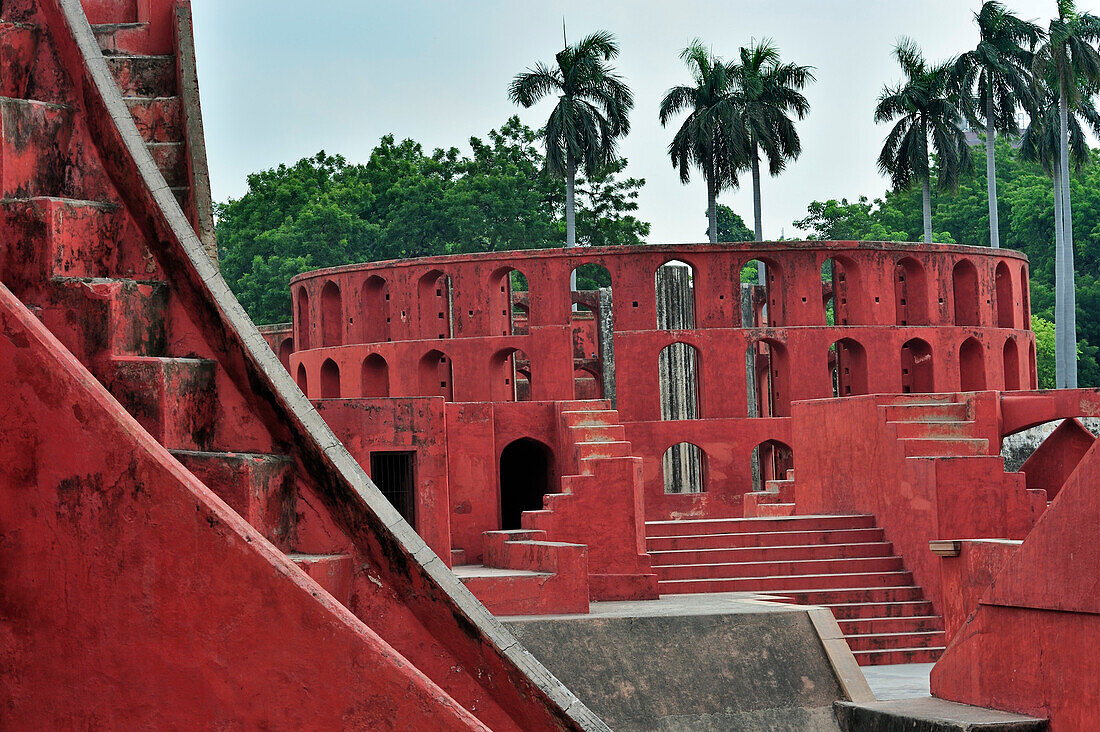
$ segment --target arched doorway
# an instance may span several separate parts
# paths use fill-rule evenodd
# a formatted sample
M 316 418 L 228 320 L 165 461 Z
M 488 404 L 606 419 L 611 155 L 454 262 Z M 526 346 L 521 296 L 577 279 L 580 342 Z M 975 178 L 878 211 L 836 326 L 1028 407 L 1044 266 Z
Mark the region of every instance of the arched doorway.
M 935 389 L 934 384 L 934 361 L 931 346 L 924 340 L 917 338 L 907 341 L 901 348 L 901 365 L 902 393 L 933 393 Z
M 1014 290 L 1011 275 L 1008 266 L 1003 262 L 999 262 L 995 270 L 995 284 L 998 327 L 1009 329 L 1014 327 Z
M 390 333 L 391 319 L 389 305 L 390 297 L 385 279 L 375 274 L 366 279 L 361 290 L 361 307 L 359 315 L 361 320 L 362 336 L 362 342 L 367 343 L 387 342 L 391 340 Z
M 338 346 L 343 344 L 343 316 L 341 292 L 338 286 L 334 282 L 328 281 L 322 290 L 321 299 L 322 346 Z
M 549 447 L 531 438 L 521 438 L 507 445 L 501 453 L 499 468 L 500 502 L 500 529 L 505 530 L 521 529 L 521 514 L 525 511 L 541 510 L 543 506 L 543 496 L 550 492 L 552 476 L 552 453 Z
M 322 365 L 320 375 L 321 399 L 340 398 L 341 394 L 340 370 L 338 365 L 331 359 L 326 359 Z
M 297 317 L 296 322 L 299 350 L 310 350 L 311 346 L 310 335 L 311 322 L 310 319 L 310 302 L 308 293 L 304 286 L 298 289 L 297 310 Z
M 833 397 L 843 397 L 868 393 L 867 360 L 865 349 L 859 342 L 849 338 L 842 338 L 831 345 L 828 352 L 828 366 L 830 373 Z
M 986 389 L 986 376 L 984 350 L 982 344 L 973 338 L 968 338 L 961 344 L 959 353 L 960 373 L 960 390 L 965 391 L 980 391 Z
M 793 450 L 783 442 L 773 439 L 762 442 L 754 448 L 751 454 L 751 470 L 753 477 L 755 491 L 764 490 L 767 481 L 784 479 L 788 470 L 793 468 Z
M 389 397 L 388 363 L 380 354 L 371 354 L 364 359 L 361 369 L 361 396 L 365 398 Z
M 896 324 L 901 326 L 910 325 L 928 325 L 927 286 L 924 268 L 916 259 L 906 257 L 897 262 L 895 269 L 895 292 Z
M 952 276 L 954 307 L 954 324 L 958 326 L 979 324 L 979 291 L 977 270 L 970 261 L 965 259 L 958 262 L 953 269 Z
M 1016 341 L 1012 338 L 1007 338 L 1003 347 L 1003 359 L 1004 381 L 1006 391 L 1020 390 L 1020 374 L 1019 355 Z

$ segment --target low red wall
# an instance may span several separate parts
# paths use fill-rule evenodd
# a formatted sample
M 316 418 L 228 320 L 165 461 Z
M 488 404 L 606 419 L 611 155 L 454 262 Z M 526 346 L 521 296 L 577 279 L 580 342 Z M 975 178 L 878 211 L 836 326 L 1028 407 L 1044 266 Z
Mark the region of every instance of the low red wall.
M 955 637 L 931 673 L 932 694 L 950 700 L 1050 718 L 1052 731 L 1100 729 L 1100 570 L 1100 542 L 1096 541 L 1100 517 L 1100 447 L 1093 446 L 1063 487 L 1059 495 L 1017 551 L 1007 561 L 983 595 L 976 611 Z
M 0 694 L 4 728 L 170 728 L 195 729 L 233 725 L 250 728 L 486 729 L 310 579 L 169 456 L 4 287 L 0 286 L 0 378 L 7 385 L 0 412 L 5 429 L 0 435 L 0 585 L 5 589 L 0 609 Z

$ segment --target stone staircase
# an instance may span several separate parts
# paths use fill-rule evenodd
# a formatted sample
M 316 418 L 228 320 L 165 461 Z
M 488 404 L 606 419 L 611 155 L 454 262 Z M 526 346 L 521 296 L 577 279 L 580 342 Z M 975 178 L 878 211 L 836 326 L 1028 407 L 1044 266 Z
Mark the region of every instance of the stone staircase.
M 943 620 L 939 618 L 871 516 L 783 516 L 750 518 L 662 521 L 646 522 L 647 545 L 663 594 L 726 592 L 752 592 L 792 603 L 824 606 L 832 611 L 860 665 L 934 662 L 944 650 Z
M 744 517 L 748 518 L 765 517 L 780 517 L 793 515 L 795 511 L 794 478 L 794 469 L 788 469 L 784 479 L 767 480 L 763 491 L 753 491 L 743 495 L 743 505 Z
M 118 99 L 101 84 L 109 77 L 93 54 L 89 28 L 72 1 L 0 0 L 0 281 L 148 433 L 187 470 L 332 597 L 312 593 L 323 606 L 343 605 L 418 673 L 426 674 L 452 698 L 493 728 L 519 729 L 521 719 L 558 729 L 561 713 L 543 693 L 556 685 L 533 681 L 523 669 L 548 676 L 535 662 L 500 644 L 485 610 L 438 570 L 437 560 L 353 466 L 351 460 L 309 411 L 276 366 L 261 360 L 262 340 L 201 258 L 200 241 L 191 237 L 171 200 L 158 195 L 170 186 L 179 201 L 192 203 L 182 104 L 176 85 L 181 76 L 168 50 L 177 27 L 171 18 L 131 22 L 130 14 L 152 7 L 179 13 L 188 3 L 90 0 L 95 37 L 161 176 L 135 151 L 133 129 L 109 114 Z M 275 581 L 285 570 L 281 561 L 259 581 Z M 301 620 L 288 617 L 288 633 Z

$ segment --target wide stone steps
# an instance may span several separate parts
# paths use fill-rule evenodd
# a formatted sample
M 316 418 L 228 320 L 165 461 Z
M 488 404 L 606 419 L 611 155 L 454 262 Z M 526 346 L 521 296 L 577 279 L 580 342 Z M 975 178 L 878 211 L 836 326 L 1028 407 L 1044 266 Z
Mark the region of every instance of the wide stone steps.
M 764 531 L 760 533 L 698 534 L 679 536 L 658 536 L 646 539 L 649 551 L 720 549 L 739 547 L 787 546 L 797 542 L 802 545 L 872 543 L 885 541 L 883 531 L 878 528 L 859 528 L 853 529 L 814 530 L 808 531 Z
M 106 57 L 107 62 L 123 97 L 154 98 L 164 96 L 165 92 L 176 88 L 176 64 L 174 55 L 114 55 Z
M 822 605 L 832 609 L 859 662 L 866 665 L 891 662 L 898 658 L 937 658 L 944 645 L 943 625 L 899 557 L 869 514 L 834 516 L 796 516 L 647 522 L 647 545 L 662 594 L 753 592 L 775 600 L 806 605 Z
M 893 545 L 888 542 L 869 542 L 854 544 L 825 544 L 761 547 L 744 547 L 692 550 L 650 551 L 654 567 L 689 564 L 734 564 L 794 562 L 798 561 L 885 557 L 893 556 Z

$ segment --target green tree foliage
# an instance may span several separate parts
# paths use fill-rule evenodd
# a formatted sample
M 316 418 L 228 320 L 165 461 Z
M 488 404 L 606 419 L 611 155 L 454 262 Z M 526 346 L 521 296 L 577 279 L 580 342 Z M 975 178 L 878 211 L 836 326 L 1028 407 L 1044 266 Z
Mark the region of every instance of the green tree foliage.
M 513 116 L 499 129 L 469 141 L 469 155 L 454 148 L 426 153 L 417 142 L 384 136 L 364 165 L 325 153 L 250 175 L 246 195 L 217 205 L 217 230 L 223 275 L 253 319 L 260 324 L 290 320 L 289 279 L 305 271 L 351 263 L 447 254 L 560 247 L 564 234 L 564 191 L 545 171 L 545 159 L 535 145 L 540 136 Z M 622 177 L 627 163 L 621 159 L 578 182 L 578 240 L 587 246 L 642 244 L 650 225 L 636 218 L 637 195 L 645 180 Z
M 1054 197 L 1051 182 L 1039 164 L 1028 162 L 1002 138 L 995 145 L 1003 246 L 1028 254 L 1033 325 L 1038 333 L 1040 319 L 1053 324 L 1055 309 L 1054 275 L 1055 269 Z M 1100 386 L 1100 363 L 1096 362 L 1100 337 L 1100 319 L 1092 315 L 1100 311 L 1100 164 L 1100 150 L 1087 152 L 1093 163 L 1076 169 L 1072 182 L 1076 233 L 1079 379 L 1083 386 Z M 810 239 L 868 241 L 918 241 L 922 232 L 921 193 L 917 190 L 890 192 L 872 201 L 862 197 L 853 203 L 846 199 L 811 202 L 805 218 L 794 222 Z M 988 247 L 988 202 L 984 169 L 962 175 L 955 191 L 934 191 L 931 200 L 934 241 Z M 1053 345 L 1050 352 L 1050 374 L 1054 374 Z
M 747 225 L 741 216 L 736 213 L 728 206 L 717 204 L 716 210 L 718 241 L 723 243 L 732 242 L 749 242 L 754 240 L 754 233 Z

